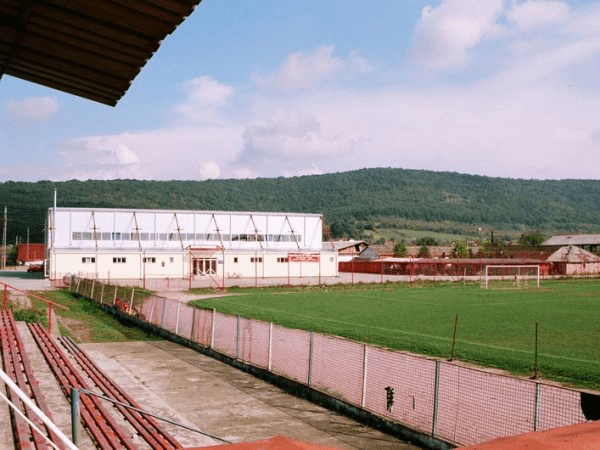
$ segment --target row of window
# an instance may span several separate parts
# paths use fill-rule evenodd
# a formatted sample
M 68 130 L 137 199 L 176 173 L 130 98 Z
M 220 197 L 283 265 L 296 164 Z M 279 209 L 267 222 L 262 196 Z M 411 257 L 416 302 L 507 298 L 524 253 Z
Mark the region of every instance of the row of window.
M 236 242 L 240 241 L 253 242 L 259 241 L 280 242 L 301 242 L 301 236 L 297 235 L 287 234 L 228 234 L 204 233 L 197 234 L 191 233 L 146 233 L 94 232 L 72 232 L 72 240 L 77 241 L 95 240 L 112 241 L 176 241 L 180 240 L 187 241 L 221 241 L 219 240 Z
M 82 257 L 82 263 L 86 264 L 89 263 L 96 263 L 96 257 Z M 113 263 L 126 263 L 126 257 L 113 257 Z M 144 257 L 143 260 L 144 263 L 156 263 L 156 257 Z M 250 260 L 251 263 L 262 263 L 264 258 L 260 257 L 251 257 Z M 278 257 L 277 260 L 278 263 L 287 263 L 290 259 L 287 257 Z M 238 257 L 234 257 L 234 263 L 238 263 Z M 170 263 L 174 262 L 174 258 L 170 256 Z
M 82 262 L 83 264 L 94 263 L 96 262 L 96 258 L 94 257 L 82 257 Z M 126 257 L 112 257 L 113 263 L 126 263 Z M 144 263 L 156 263 L 156 257 L 144 257 L 143 260 Z M 170 256 L 170 263 L 174 262 L 174 258 Z

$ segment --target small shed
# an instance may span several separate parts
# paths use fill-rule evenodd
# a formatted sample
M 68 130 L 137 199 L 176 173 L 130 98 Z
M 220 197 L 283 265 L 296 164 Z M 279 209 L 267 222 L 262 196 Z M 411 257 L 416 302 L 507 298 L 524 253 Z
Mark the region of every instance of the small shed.
M 561 265 L 561 272 L 567 275 L 585 275 L 600 274 L 600 257 L 588 251 L 573 245 L 569 245 L 561 247 L 548 258 L 548 261 Z

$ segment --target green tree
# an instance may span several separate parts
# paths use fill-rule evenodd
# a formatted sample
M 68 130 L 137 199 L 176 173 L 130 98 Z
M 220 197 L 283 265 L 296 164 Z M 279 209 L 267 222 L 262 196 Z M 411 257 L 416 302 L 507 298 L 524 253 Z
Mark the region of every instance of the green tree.
M 407 246 L 405 242 L 399 242 L 395 245 L 394 250 L 394 255 L 398 256 L 399 257 L 407 257 L 408 255 L 408 250 Z
M 536 246 L 536 247 L 546 240 L 545 236 L 540 231 L 536 229 L 537 230 L 529 230 L 522 233 L 518 241 L 518 245 Z
M 429 248 L 427 245 L 421 245 L 420 250 L 419 248 L 418 256 L 421 257 L 426 258 L 430 257 L 430 253 Z
M 437 246 L 440 244 L 439 243 L 435 238 L 428 236 L 420 238 L 416 241 L 416 245 L 421 246 Z
M 461 240 L 458 240 L 454 242 L 454 248 L 453 246 L 452 256 L 456 258 L 465 258 L 469 257 L 469 249 L 467 246 L 465 241 Z

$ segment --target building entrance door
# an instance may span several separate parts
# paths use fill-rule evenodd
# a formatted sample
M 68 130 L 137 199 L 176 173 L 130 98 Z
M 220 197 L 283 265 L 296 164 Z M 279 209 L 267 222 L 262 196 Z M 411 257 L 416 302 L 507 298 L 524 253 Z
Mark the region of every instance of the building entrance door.
M 195 276 L 202 275 L 212 275 L 216 274 L 217 264 L 217 258 L 210 258 L 206 257 L 204 258 L 195 258 L 192 260 L 193 266 L 193 273 Z

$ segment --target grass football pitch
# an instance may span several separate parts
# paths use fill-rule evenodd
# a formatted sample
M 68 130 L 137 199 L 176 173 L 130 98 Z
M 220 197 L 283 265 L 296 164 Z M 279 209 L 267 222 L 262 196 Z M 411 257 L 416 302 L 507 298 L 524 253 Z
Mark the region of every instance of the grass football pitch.
M 440 357 L 450 357 L 455 326 L 457 322 L 454 358 L 504 370 L 521 375 L 532 375 L 535 367 L 536 329 L 537 322 L 537 361 L 541 376 L 575 386 L 600 389 L 600 280 L 543 280 L 540 288 L 514 289 L 482 289 L 480 284 L 432 283 L 337 286 L 316 288 L 230 289 L 231 296 L 194 302 L 198 306 L 214 308 L 221 312 L 270 321 L 284 326 L 331 334 L 389 348 Z

